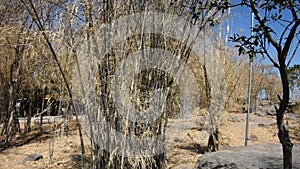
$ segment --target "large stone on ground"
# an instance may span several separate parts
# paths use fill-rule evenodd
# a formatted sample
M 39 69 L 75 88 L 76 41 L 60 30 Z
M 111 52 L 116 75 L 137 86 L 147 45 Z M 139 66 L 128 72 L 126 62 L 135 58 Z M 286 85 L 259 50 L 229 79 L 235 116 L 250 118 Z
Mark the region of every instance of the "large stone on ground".
M 200 157 L 196 165 L 196 168 L 207 169 L 272 169 L 282 169 L 283 167 L 282 149 L 281 144 L 263 144 L 259 145 L 252 145 L 245 147 L 234 147 L 224 150 L 212 153 L 207 153 Z M 293 169 L 300 169 L 300 145 L 294 145 L 293 150 Z
M 32 154 L 27 155 L 27 157 L 22 160 L 21 163 L 25 163 L 31 161 L 36 161 L 41 159 L 44 157 L 40 154 L 37 154 L 36 153 Z

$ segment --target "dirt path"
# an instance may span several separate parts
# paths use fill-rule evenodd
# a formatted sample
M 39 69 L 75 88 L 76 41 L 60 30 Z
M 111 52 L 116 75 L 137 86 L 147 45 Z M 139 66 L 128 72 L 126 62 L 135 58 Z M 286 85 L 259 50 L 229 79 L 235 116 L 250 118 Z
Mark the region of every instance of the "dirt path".
M 44 131 L 49 131 L 43 133 L 43 135 L 22 146 L 16 146 L 0 152 L 0 161 L 2 162 L 0 169 L 16 169 L 37 168 L 41 169 L 48 168 L 57 168 L 64 169 L 71 168 L 79 168 L 80 164 L 80 148 L 78 132 L 76 129 L 75 124 L 71 124 L 69 136 L 63 136 L 61 135 L 55 138 L 54 142 L 55 142 L 52 164 L 49 164 L 49 147 L 52 140 L 51 125 L 45 125 Z M 200 139 L 198 138 L 203 138 L 203 134 L 201 131 L 201 127 L 196 124 L 192 124 L 192 128 L 183 133 L 172 132 L 171 138 L 176 145 L 167 151 L 168 163 L 168 168 L 172 169 L 179 168 L 193 168 L 199 157 L 203 154 L 206 149 L 206 140 Z M 222 116 L 221 125 L 219 131 L 221 135 L 221 148 L 240 146 L 244 146 L 245 130 L 245 122 L 246 114 L 227 114 L 227 113 Z M 278 143 L 277 132 L 276 125 L 272 125 L 276 122 L 274 117 L 269 116 L 265 117 L 259 117 L 251 114 L 250 127 L 249 132 L 250 136 L 249 145 L 268 143 Z M 27 154 L 37 153 L 42 155 L 44 158 L 34 162 L 21 163 Z M 89 142 L 87 136 L 85 136 L 86 152 L 90 152 L 89 147 Z M 299 142 L 299 140 L 292 140 L 295 142 Z M 25 136 L 19 136 L 20 139 Z M 184 122 L 180 122 L 182 125 Z

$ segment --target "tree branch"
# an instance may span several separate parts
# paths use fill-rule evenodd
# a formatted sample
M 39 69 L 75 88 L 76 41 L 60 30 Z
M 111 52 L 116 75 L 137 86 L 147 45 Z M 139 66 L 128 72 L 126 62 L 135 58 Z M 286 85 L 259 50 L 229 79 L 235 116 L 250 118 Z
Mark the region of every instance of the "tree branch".
M 284 57 L 282 59 L 286 60 L 287 55 L 290 48 L 292 42 L 294 38 L 295 33 L 297 30 L 300 24 L 300 20 L 297 20 L 291 29 L 288 36 L 282 51 L 282 55 L 280 56 Z
M 287 67 L 289 67 L 291 61 L 294 57 L 296 54 L 296 52 L 299 50 L 297 50 L 300 44 L 300 41 L 298 37 L 297 36 L 298 41 L 297 46 L 296 45 L 294 52 L 293 50 L 293 54 L 292 54 L 290 59 L 289 60 L 287 64 Z
M 279 43 L 282 44 L 282 40 L 284 39 L 284 36 L 289 29 L 289 28 L 293 23 L 293 21 L 289 21 L 288 25 L 284 26 L 285 28 L 282 33 L 279 40 Z
M 274 66 L 274 67 L 279 68 L 279 66 L 277 62 L 272 58 L 267 50 L 267 48 L 266 50 L 264 46 L 262 49 L 264 50 L 264 53 L 272 63 Z
M 291 0 L 288 0 L 289 8 L 292 14 L 293 18 L 293 20 L 297 22 L 299 19 L 297 15 L 297 12 L 295 11 L 294 4 Z
M 264 33 L 267 38 L 274 47 L 276 48 L 277 52 L 281 52 L 281 47 L 272 36 L 266 25 L 264 20 L 261 16 L 258 10 L 254 0 L 251 0 L 250 2 L 250 6 L 252 10 L 252 11 L 254 14 L 259 23 L 263 28 Z

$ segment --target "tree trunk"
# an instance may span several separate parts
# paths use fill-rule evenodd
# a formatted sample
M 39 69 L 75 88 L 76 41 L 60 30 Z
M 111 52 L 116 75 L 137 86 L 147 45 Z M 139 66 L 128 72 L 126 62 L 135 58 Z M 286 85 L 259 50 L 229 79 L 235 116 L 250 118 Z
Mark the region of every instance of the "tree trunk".
M 25 127 L 25 132 L 27 132 L 27 133 L 31 131 L 31 112 L 32 110 L 31 105 L 31 101 L 32 100 L 28 99 L 27 103 L 26 107 L 27 106 L 26 110 L 25 108 L 26 112 L 27 120 L 25 124 L 26 124 Z
M 287 127 L 284 122 L 284 118 L 283 113 L 281 113 L 280 107 L 278 111 L 277 109 L 277 125 L 279 130 L 278 135 L 280 142 L 282 145 L 283 152 L 284 164 L 284 169 L 292 169 L 292 151 L 293 145 L 290 139 L 289 132 L 287 128 Z
M 216 130 L 210 133 L 210 135 L 208 141 L 207 151 L 210 152 L 215 152 L 219 150 L 219 143 L 218 132 L 218 128 L 216 128 Z
M 283 95 L 282 100 L 279 96 L 280 102 L 279 110 L 276 106 L 275 108 L 276 108 L 277 115 L 276 113 L 277 122 L 277 126 L 279 131 L 278 134 L 279 139 L 283 149 L 284 169 L 292 169 L 292 151 L 293 145 L 290 139 L 289 132 L 284 120 L 284 114 L 288 106 L 289 100 L 289 85 L 288 80 L 285 63 L 281 61 L 280 66 L 280 72 L 283 90 Z
M 8 121 L 7 122 L 5 127 L 4 125 L 6 137 L 5 142 L 5 147 L 8 147 L 9 145 L 10 139 L 12 135 L 16 132 L 19 132 L 20 129 L 19 128 L 18 129 L 19 125 L 17 125 L 16 120 L 18 120 L 19 119 L 15 117 L 15 106 L 16 102 L 15 93 L 15 85 L 13 81 L 9 90 L 9 103 L 7 117 L 6 117 Z
M 6 125 L 4 126 L 5 130 L 6 137 L 5 140 L 5 147 L 8 147 L 10 142 L 11 136 L 17 132 L 20 132 L 20 128 L 18 120 L 18 118 L 16 115 L 16 106 L 15 108 L 16 102 L 17 96 L 16 96 L 18 89 L 19 77 L 21 66 L 21 56 L 20 52 L 17 47 L 16 50 L 16 57 L 10 68 L 10 73 L 9 92 L 9 103 L 7 113 L 7 123 L 5 123 Z

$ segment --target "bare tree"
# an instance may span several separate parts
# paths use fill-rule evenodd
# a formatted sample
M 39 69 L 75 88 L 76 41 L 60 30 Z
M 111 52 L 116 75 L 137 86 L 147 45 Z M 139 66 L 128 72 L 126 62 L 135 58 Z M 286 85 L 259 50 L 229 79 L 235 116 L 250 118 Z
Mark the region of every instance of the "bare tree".
M 8 146 L 11 138 L 16 132 L 20 132 L 20 127 L 18 119 L 18 115 L 16 111 L 16 104 L 17 99 L 20 95 L 22 83 L 24 79 L 24 75 L 22 72 L 24 69 L 24 60 L 25 60 L 29 43 L 28 36 L 26 32 L 31 26 L 28 15 L 23 7 L 21 3 L 17 2 L 13 5 L 7 1 L 1 2 L 1 8 L 5 9 L 1 11 L 1 29 L 0 27 L 2 36 L 1 41 L 1 46 L 4 50 L 1 54 L 4 56 L 2 64 L 1 78 L 3 81 L 5 89 L 3 94 L 7 97 L 4 102 L 4 112 L 1 113 L 5 114 L 3 118 L 4 126 L 2 134 L 6 134 L 5 145 Z

